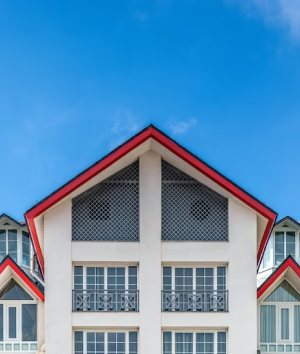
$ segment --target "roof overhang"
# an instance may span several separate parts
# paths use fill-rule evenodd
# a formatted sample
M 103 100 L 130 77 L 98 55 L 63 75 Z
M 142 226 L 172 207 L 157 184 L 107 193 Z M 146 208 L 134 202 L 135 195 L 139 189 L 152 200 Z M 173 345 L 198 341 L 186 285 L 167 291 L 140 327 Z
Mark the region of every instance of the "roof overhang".
M 300 224 L 295 220 L 289 216 L 287 216 L 285 217 L 274 224 L 274 228 L 277 227 L 282 227 L 286 225 L 292 228 L 298 229 L 300 228 Z
M 265 298 L 281 283 L 284 278 L 300 293 L 300 284 L 299 280 L 300 276 L 300 267 L 293 257 L 289 255 L 277 268 L 264 282 L 257 290 L 257 299 L 261 299 Z
M 24 286 L 25 284 L 25 288 L 31 292 L 37 297 L 41 300 L 44 301 L 44 295 L 36 285 L 20 267 L 14 261 L 9 255 L 7 255 L 0 264 L 0 281 L 1 287 L 5 285 L 10 278 L 13 277 L 17 280 L 19 279 Z
M 26 227 L 26 223 L 25 222 L 21 222 L 16 220 L 4 213 L 0 215 L 0 225 L 5 225 L 3 224 L 8 223 L 10 226 L 14 225 L 18 227 Z
M 163 151 L 170 155 L 169 162 L 172 162 L 172 156 L 179 157 L 183 162 L 202 174 L 206 179 L 211 181 L 218 187 L 226 191 L 253 210 L 258 214 L 258 231 L 259 237 L 257 251 L 257 264 L 259 266 L 271 231 L 277 216 L 275 212 L 255 198 L 200 159 L 174 141 L 152 125 L 151 125 L 139 133 L 96 163 L 64 185 L 25 213 L 25 218 L 32 237 L 32 240 L 37 256 L 42 273 L 44 276 L 44 262 L 42 249 L 38 233 L 42 234 L 41 221 L 44 213 L 52 207 L 74 193 L 76 190 L 80 190 L 83 185 L 88 183 L 101 173 L 103 173 L 120 160 L 128 155 L 133 154 L 139 147 L 144 153 L 151 148 L 155 151 Z

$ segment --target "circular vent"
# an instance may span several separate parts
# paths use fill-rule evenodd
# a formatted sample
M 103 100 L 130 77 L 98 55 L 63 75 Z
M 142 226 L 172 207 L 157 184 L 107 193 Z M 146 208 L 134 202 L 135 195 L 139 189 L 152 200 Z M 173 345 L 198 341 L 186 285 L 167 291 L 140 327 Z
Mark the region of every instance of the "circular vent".
M 209 205 L 204 201 L 202 200 L 201 200 L 194 202 L 191 206 L 191 213 L 196 220 L 202 221 L 206 219 L 209 215 L 211 211 L 211 209 Z
M 89 218 L 92 220 L 108 220 L 110 217 L 110 204 L 108 201 L 104 200 L 96 201 L 98 200 L 90 202 L 89 207 Z

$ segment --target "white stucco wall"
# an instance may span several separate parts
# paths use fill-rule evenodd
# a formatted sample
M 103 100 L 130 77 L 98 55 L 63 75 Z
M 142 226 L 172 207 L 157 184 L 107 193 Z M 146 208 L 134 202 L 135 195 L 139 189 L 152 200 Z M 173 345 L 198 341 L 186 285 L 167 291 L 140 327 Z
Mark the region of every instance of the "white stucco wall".
M 70 200 L 61 204 L 44 215 L 44 243 L 45 265 L 45 280 L 46 284 L 45 291 L 45 338 L 47 350 L 47 354 L 55 354 L 62 353 L 67 354 L 72 353 L 72 285 L 72 270 L 71 247 L 71 201 Z
M 256 235 L 257 229 L 256 220 L 256 214 L 251 210 L 232 200 L 229 200 L 229 253 L 228 276 L 229 301 L 230 323 L 228 334 L 228 353 L 233 354 L 237 354 L 243 352 L 243 354 L 252 354 L 256 353 L 257 341 L 257 335 L 256 328 L 257 324 L 256 297 L 256 245 L 257 239 Z
M 139 265 L 140 290 L 140 353 L 147 354 L 159 353 L 161 349 L 161 251 L 161 160 L 160 156 L 150 151 L 140 157 L 140 267 Z
M 133 243 L 115 242 L 71 242 L 71 201 L 68 200 L 47 212 L 44 217 L 44 241 L 46 290 L 45 315 L 45 334 L 47 346 L 47 354 L 72 354 L 72 328 L 139 328 L 139 354 L 161 353 L 161 329 L 217 329 L 228 330 L 228 354 L 256 354 L 257 340 L 256 276 L 257 218 L 254 212 L 237 201 L 229 199 L 229 242 L 161 242 L 161 156 L 150 151 L 140 156 L 140 242 Z M 72 313 L 72 265 L 88 262 L 94 263 L 121 263 L 138 264 L 139 269 L 140 313 Z M 201 265 L 228 265 L 229 313 L 161 313 L 162 265 L 170 265 L 181 264 L 181 266 Z

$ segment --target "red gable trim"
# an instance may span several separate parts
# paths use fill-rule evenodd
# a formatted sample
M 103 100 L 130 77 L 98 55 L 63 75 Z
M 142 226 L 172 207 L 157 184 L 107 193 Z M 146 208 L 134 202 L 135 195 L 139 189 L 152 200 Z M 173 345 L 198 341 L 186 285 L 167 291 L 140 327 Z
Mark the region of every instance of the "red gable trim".
M 286 269 L 290 267 L 298 276 L 300 279 L 300 268 L 299 266 L 294 259 L 290 256 L 276 269 L 276 271 L 272 273 L 270 277 L 266 279 L 266 281 L 261 285 L 257 291 L 257 299 L 259 299 L 272 285 L 286 270 Z
M 40 290 L 36 287 L 28 277 L 19 267 L 11 258 L 6 258 L 2 263 L 0 266 L 0 274 L 9 266 L 26 284 L 43 302 L 44 300 L 44 294 L 42 294 Z
M 228 191 L 247 205 L 268 219 L 268 221 L 257 255 L 257 263 L 260 264 L 269 235 L 275 221 L 277 214 L 271 210 L 233 183 L 220 174 L 202 161 L 197 158 L 161 132 L 152 126 L 150 126 L 106 157 L 78 176 L 27 212 L 25 216 L 32 238 L 41 270 L 44 276 L 44 261 L 35 226 L 34 219 L 64 198 L 69 194 L 91 179 L 114 163 L 147 140 L 151 138 L 155 140 L 209 178 Z

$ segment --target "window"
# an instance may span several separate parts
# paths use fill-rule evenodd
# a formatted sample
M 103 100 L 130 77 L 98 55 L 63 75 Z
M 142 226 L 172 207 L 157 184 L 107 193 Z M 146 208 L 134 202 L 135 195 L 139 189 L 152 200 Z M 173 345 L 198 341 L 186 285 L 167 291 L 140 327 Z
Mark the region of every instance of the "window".
M 33 352 L 37 351 L 37 306 L 36 301 L 31 298 L 31 296 L 12 279 L 1 289 L 0 304 L 0 351 L 24 351 L 29 350 Z
M 136 266 L 122 267 L 90 267 L 74 266 L 74 305 L 73 310 L 76 311 L 84 310 L 91 311 L 123 311 L 127 310 L 136 311 L 138 310 L 138 293 L 137 289 L 138 283 Z
M 74 354 L 138 354 L 138 332 L 101 332 L 79 331 L 74 331 Z
M 163 267 L 163 311 L 227 311 L 226 271 L 226 267 L 189 268 Z
M 14 305 L 14 307 L 8 307 L 8 338 L 11 339 L 16 339 L 17 337 L 17 309 Z
M 295 232 L 291 231 L 276 231 L 275 234 L 275 264 L 276 266 L 280 265 L 283 261 L 284 259 L 290 255 L 295 258 Z
M 4 259 L 7 254 L 16 262 L 17 262 L 17 230 L 11 229 L 5 230 L 1 229 L 3 230 L 0 230 L 0 262 Z
M 260 306 L 260 344 L 261 352 L 300 352 L 300 294 L 284 279 L 277 288 L 264 300 L 264 304 Z
M 22 231 L 22 264 L 26 266 L 30 267 L 30 244 L 29 233 Z
M 163 354 L 226 354 L 226 332 L 217 332 L 213 331 L 207 332 L 172 332 L 165 331 L 163 334 Z
M 23 304 L 22 307 L 22 341 L 36 341 L 37 339 L 37 306 L 34 304 Z

